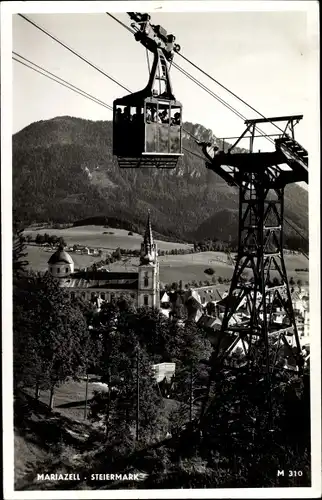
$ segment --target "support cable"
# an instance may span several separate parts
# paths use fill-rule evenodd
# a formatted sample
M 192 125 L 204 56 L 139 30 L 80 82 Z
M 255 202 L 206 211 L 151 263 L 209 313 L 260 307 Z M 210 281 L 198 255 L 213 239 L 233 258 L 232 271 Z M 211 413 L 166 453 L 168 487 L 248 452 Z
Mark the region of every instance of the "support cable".
M 205 158 L 194 152 L 184 147 L 183 146 L 183 150 L 187 151 L 186 152 L 191 154 L 198 158 L 204 162 L 205 160 Z
M 19 13 L 18 16 L 19 16 L 32 25 L 49 37 L 72 53 L 74 55 L 82 60 L 90 66 L 95 69 L 115 83 L 119 85 L 125 90 L 129 92 L 132 92 L 126 87 L 118 82 L 104 71 L 97 66 L 93 63 L 81 55 L 73 49 L 53 35 L 43 28 L 30 19 L 23 15 Z
M 181 67 L 175 63 L 173 63 L 173 66 L 188 78 L 214 98 L 228 109 L 233 112 L 236 116 L 240 118 L 244 121 L 246 120 L 246 117 L 228 103 L 223 99 L 203 84 Z M 262 130 L 259 127 L 255 126 L 256 130 L 262 135 L 259 136 L 269 140 L 274 145 L 274 140 L 270 138 L 270 134 L 267 134 Z
M 17 14 L 38 29 L 58 43 L 85 62 L 105 76 L 111 80 L 122 88 L 131 93 L 131 90 L 126 87 L 118 81 L 109 75 L 87 59 L 63 42 L 43 28 L 22 14 Z M 119 21 L 113 16 L 108 13 L 106 13 L 118 22 L 128 29 L 131 33 L 135 32 L 126 26 L 126 25 Z M 185 130 L 190 136 L 197 140 L 195 137 L 186 130 Z M 107 103 L 103 103 L 104 106 L 110 106 L 105 104 Z M 45 71 L 50 74 L 50 71 L 44 70 Z M 55 74 L 55 78 L 59 78 Z M 95 97 L 94 100 L 98 101 Z M 20 60 L 16 62 L 21 62 Z M 72 84 L 66 82 L 70 85 Z M 77 87 L 74 88 L 77 89 Z M 148 63 L 149 65 L 149 60 Z
M 173 62 L 172 65 L 190 79 L 201 88 L 202 88 L 240 118 L 244 121 L 246 120 L 246 117 L 240 113 L 228 103 L 223 99 L 216 94 L 185 70 L 176 63 Z M 224 86 L 218 82 L 205 72 L 199 68 L 195 64 L 195 67 L 201 71 L 207 76 L 212 79 L 222 87 L 254 110 L 263 117 L 265 118 L 263 115 L 250 106 L 236 95 Z M 107 12 L 105 13 L 123 27 L 133 34 L 136 32 L 124 23 L 111 14 Z M 255 128 L 261 133 L 263 137 L 267 138 L 271 143 L 275 143 L 269 136 L 269 135 L 256 126 Z M 185 59 L 191 64 L 194 65 L 194 63 L 190 62 L 185 56 L 181 56 Z M 284 131 L 278 127 L 274 124 L 282 133 Z M 179 51 L 177 54 L 182 55 Z
M 97 104 L 102 106 L 110 110 L 113 110 L 112 106 L 111 106 L 79 88 L 75 86 L 66 80 L 59 77 L 53 73 L 38 65 L 37 65 L 26 58 L 17 53 L 13 51 L 13 54 L 23 59 L 29 63 L 32 64 L 38 68 L 33 67 L 26 63 L 14 57 L 12 59 L 42 75 L 72 91 L 92 101 Z M 284 220 L 308 245 L 308 241 L 285 217 Z M 186 152 L 191 154 L 201 160 L 205 162 L 205 158 L 190 150 L 184 147 L 183 148 Z M 195 136 L 185 129 L 182 129 L 195 140 Z M 309 257 L 304 252 L 300 252 L 306 257 L 309 261 Z
M 196 78 L 191 75 L 185 70 L 177 64 L 173 62 L 173 66 L 185 76 L 188 78 L 213 97 L 226 107 L 240 118 L 244 120 L 246 119 L 243 115 L 236 110 L 221 98 L 207 87 L 196 79 Z
M 12 57 L 13 60 L 25 66 L 55 82 L 84 97 L 110 110 L 113 110 L 113 108 L 107 104 L 105 104 L 101 101 L 91 96 L 85 92 L 82 91 L 68 82 L 64 80 L 66 84 L 59 80 L 54 78 L 48 74 L 46 74 L 26 63 L 14 57 Z M 43 70 L 46 71 L 48 70 Z
M 294 231 L 302 240 L 306 242 L 306 243 L 309 247 L 309 242 L 307 238 L 302 235 L 294 226 L 289 220 L 284 217 L 283 219 Z M 305 251 L 299 250 L 304 257 L 306 257 L 307 260 L 309 260 L 309 256 L 304 252 Z
M 40 70 L 45 72 L 47 73 L 58 80 L 57 83 L 60 81 L 67 85 L 79 93 L 85 97 L 87 96 L 88 98 L 101 105 L 108 108 L 108 109 L 113 110 L 112 106 L 111 106 L 79 88 L 67 81 L 52 73 L 41 66 L 40 66 L 14 51 L 12 51 L 12 53 L 30 64 L 34 66 Z M 13 58 L 16 62 L 22 62 L 20 61 L 14 58 Z M 31 67 L 30 67 L 30 69 L 35 69 Z M 43 75 L 46 76 L 48 75 Z
M 122 26 L 126 29 L 133 34 L 135 33 L 135 31 L 124 23 L 118 19 L 110 13 L 109 12 L 105 12 L 106 14 Z
M 62 79 L 53 73 L 50 72 L 41 66 L 37 65 L 31 61 L 24 57 L 13 51 L 13 54 L 20 57 L 29 63 L 37 67 L 37 69 L 26 63 L 14 57 L 12 59 L 42 75 L 63 86 L 70 90 L 74 91 L 83 97 L 87 98 L 100 105 L 110 110 L 113 110 L 112 106 L 111 106 L 104 102 L 89 94 L 78 87 L 76 87 L 72 84 L 66 80 Z M 182 148 L 187 152 L 195 156 L 205 162 L 205 158 L 190 150 L 186 148 Z M 187 131 L 192 137 L 194 136 Z M 46 71 L 49 75 L 45 74 Z
M 129 89 L 109 75 L 104 71 L 70 47 L 55 36 L 24 15 L 18 14 L 19 16 L 58 43 L 68 50 L 74 55 L 82 60 L 105 76 L 125 90 L 131 93 L 130 89 Z M 222 99 L 201 83 L 191 75 L 187 72 L 174 63 L 173 65 L 186 76 L 188 77 L 195 83 L 200 87 L 207 91 L 211 95 L 242 119 L 245 120 L 246 118 L 227 103 Z M 130 28 L 111 14 L 106 12 L 109 16 L 133 34 L 135 32 Z M 259 129 L 258 130 L 265 136 L 264 132 Z M 190 132 L 186 131 L 188 134 Z
M 206 76 L 211 79 L 211 80 L 222 88 L 249 108 L 265 119 L 267 119 L 264 115 L 248 103 L 247 102 L 232 91 L 222 84 L 208 73 L 203 70 L 197 65 L 191 61 L 181 53 L 179 51 L 178 54 L 180 56 L 187 62 Z M 271 123 L 279 130 L 283 133 L 285 132 L 273 122 L 269 122 Z

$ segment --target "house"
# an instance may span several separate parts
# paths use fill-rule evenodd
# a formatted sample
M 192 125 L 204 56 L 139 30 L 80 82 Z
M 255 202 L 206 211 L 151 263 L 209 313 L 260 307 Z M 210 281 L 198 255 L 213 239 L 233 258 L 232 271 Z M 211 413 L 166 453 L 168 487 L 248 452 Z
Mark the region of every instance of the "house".
M 99 250 L 95 248 L 87 248 L 88 252 L 88 255 L 94 256 L 98 256 L 99 254 Z
M 161 296 L 160 303 L 162 308 L 169 308 L 170 306 L 170 298 L 168 293 L 167 292 L 163 292 Z
M 175 370 L 176 364 L 171 362 L 164 362 L 162 363 L 154 364 L 152 368 L 153 368 L 154 373 L 157 383 L 159 383 L 165 379 L 166 379 L 166 381 L 170 383 L 172 378 L 175 374 Z
M 309 307 L 309 296 L 307 292 L 304 290 L 300 289 L 298 290 L 293 290 L 291 294 L 291 297 L 293 308 L 295 314 L 300 314 L 303 318 L 304 316 L 304 310 L 307 310 Z

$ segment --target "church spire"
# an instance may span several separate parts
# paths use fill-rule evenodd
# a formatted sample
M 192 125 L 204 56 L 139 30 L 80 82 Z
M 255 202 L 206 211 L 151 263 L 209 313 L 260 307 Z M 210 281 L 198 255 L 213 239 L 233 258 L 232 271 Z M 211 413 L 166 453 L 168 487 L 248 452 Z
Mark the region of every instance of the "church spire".
M 148 210 L 148 215 L 144 238 L 143 242 L 141 246 L 141 259 L 140 257 L 141 264 L 151 263 L 155 261 L 156 255 L 156 246 L 153 239 L 152 229 L 151 225 L 150 210 Z
M 145 248 L 147 253 L 150 253 L 152 249 L 153 245 L 153 237 L 151 225 L 150 210 L 148 210 L 148 215 L 146 227 L 144 237 L 144 242 Z

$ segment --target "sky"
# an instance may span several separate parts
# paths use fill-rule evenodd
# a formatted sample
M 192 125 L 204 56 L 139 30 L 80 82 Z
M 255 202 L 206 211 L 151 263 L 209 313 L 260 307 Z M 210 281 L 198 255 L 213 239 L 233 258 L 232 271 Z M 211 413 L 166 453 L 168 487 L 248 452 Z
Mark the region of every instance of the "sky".
M 307 14 L 303 11 L 251 12 L 152 12 L 152 22 L 163 26 L 169 33 L 173 33 L 181 47 L 181 53 L 203 69 L 267 117 L 294 114 L 304 114 L 304 119 L 296 127 L 298 141 L 307 147 L 308 133 L 307 115 L 310 104 L 310 55 L 315 48 L 315 39 L 309 36 Z M 103 12 L 88 14 L 25 14 L 30 18 L 133 91 L 141 90 L 147 82 L 148 74 L 146 50 L 131 34 Z M 33 122 L 66 115 L 95 120 L 110 120 L 113 115 L 110 111 L 80 96 L 13 61 L 13 133 L 18 131 Z M 128 93 L 79 59 L 18 16 L 13 15 L 13 50 L 32 61 L 107 103 L 111 104 L 115 99 Z M 183 119 L 212 129 L 217 137 L 239 136 L 245 128 L 243 121 L 172 67 L 171 76 L 175 96 L 183 105 Z M 248 118 L 253 118 L 257 115 L 187 63 L 177 54 L 174 61 L 180 65 Z M 125 12 L 113 14 L 130 26 L 130 20 Z M 271 125 L 261 127 L 268 133 L 277 132 Z M 260 139 L 258 143 L 258 148 L 271 145 Z

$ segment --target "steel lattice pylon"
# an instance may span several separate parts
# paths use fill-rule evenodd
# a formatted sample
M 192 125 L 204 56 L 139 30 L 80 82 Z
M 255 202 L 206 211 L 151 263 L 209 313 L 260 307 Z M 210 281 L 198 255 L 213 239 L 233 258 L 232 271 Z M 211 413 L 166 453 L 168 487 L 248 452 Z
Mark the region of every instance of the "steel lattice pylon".
M 278 366 L 302 372 L 303 361 L 288 282 L 283 253 L 283 230 L 284 188 L 286 184 L 301 181 L 308 181 L 308 165 L 307 152 L 294 140 L 294 126 L 303 116 L 299 115 L 246 121 L 246 130 L 233 146 L 226 152 L 220 151 L 211 156 L 209 150 L 209 144 L 202 143 L 204 153 L 208 160 L 208 168 L 216 172 L 230 184 L 239 187 L 239 230 L 237 258 L 229 293 L 225 300 L 225 310 L 222 322 L 222 326 L 215 348 L 218 359 L 225 359 L 238 343 L 242 346 L 245 356 L 245 364 L 251 363 L 260 364 L 268 374 Z M 275 152 L 254 152 L 253 147 L 256 123 L 286 121 L 286 127 L 275 141 Z M 233 152 L 234 147 L 249 133 L 250 143 L 249 151 L 244 153 Z
M 283 254 L 283 188 L 275 189 L 265 188 L 262 176 L 257 174 L 245 172 L 239 190 L 240 217 L 239 222 L 239 241 L 237 259 L 225 310 L 222 326 L 223 335 L 234 340 L 225 350 L 226 356 L 241 339 L 246 359 L 254 361 L 256 357 L 256 350 L 259 343 L 264 344 L 266 359 L 261 359 L 260 363 L 273 369 L 276 363 L 281 346 L 285 347 L 288 356 L 295 357 L 296 364 L 301 363 L 300 358 L 301 351 L 287 278 Z M 247 282 L 244 276 L 246 270 L 248 275 Z

